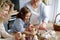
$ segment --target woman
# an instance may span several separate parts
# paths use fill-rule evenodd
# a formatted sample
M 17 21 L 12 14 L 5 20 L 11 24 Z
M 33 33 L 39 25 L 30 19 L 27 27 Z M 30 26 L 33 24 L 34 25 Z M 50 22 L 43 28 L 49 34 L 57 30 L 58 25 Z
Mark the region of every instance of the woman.
M 38 24 L 38 32 L 39 30 L 45 30 L 45 33 L 42 34 L 45 37 L 47 36 L 45 34 L 47 34 L 48 36 L 47 37 L 51 34 L 54 35 L 51 33 L 50 32 L 53 32 L 53 31 L 49 31 L 46 27 L 49 20 L 47 15 L 46 12 L 45 13 L 46 5 L 42 2 L 42 0 L 31 0 L 31 1 L 29 1 L 28 3 L 25 4 L 25 6 L 29 8 L 32 14 L 32 16 L 31 16 L 31 22 L 32 24 Z M 47 34 L 47 33 L 49 33 Z M 46 39 L 47 40 L 47 38 Z M 49 31 L 49 32 L 48 31 Z M 40 33 L 41 34 L 41 33 Z M 48 34 L 49 34 L 49 35 Z M 55 34 L 54 34 L 55 35 Z M 45 39 L 44 40 L 45 40 Z
M 8 21 L 8 20 L 11 15 L 9 14 L 13 13 L 14 9 L 13 11 L 13 7 L 14 7 L 10 0 L 0 0 L 0 40 L 15 40 L 15 38 L 11 35 L 6 32 L 4 27 L 3 23 Z M 2 37 L 4 38 L 1 38 Z
M 31 0 L 31 1 L 25 4 L 25 6 L 29 8 L 32 14 L 31 19 L 32 20 L 30 20 L 32 24 L 36 25 L 37 24 L 40 26 L 38 27 L 42 27 L 40 28 L 45 30 L 46 28 L 46 24 L 48 23 L 48 19 L 47 15 L 45 11 L 45 7 L 46 5 L 40 0 Z

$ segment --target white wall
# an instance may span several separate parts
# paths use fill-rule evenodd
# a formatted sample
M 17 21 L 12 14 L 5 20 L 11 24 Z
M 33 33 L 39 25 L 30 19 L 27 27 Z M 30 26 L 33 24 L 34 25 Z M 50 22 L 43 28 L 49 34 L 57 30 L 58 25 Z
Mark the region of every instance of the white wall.
M 29 1 L 31 0 L 19 0 L 20 6 L 20 8 L 24 6 L 24 4 L 28 2 Z
M 58 1 L 59 0 L 47 0 L 47 6 L 50 6 L 49 9 L 48 13 L 50 21 L 52 21 L 53 22 L 55 17 L 57 13 Z
M 60 13 L 60 0 L 58 0 L 58 6 L 57 13 Z
M 54 21 L 55 17 L 57 14 L 58 2 L 58 0 L 54 0 L 53 7 L 54 7 L 53 18 Z
M 58 0 L 58 3 L 57 14 L 60 13 L 60 0 Z M 56 19 L 57 19 L 56 21 L 58 24 L 58 21 L 60 26 L 60 15 L 58 15 Z

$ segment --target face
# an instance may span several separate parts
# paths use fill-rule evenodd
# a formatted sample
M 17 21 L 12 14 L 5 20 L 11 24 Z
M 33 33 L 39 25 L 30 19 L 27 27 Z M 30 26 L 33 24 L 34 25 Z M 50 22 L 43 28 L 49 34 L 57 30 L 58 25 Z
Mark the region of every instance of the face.
M 26 14 L 25 18 L 26 22 L 27 20 L 28 22 L 31 16 L 31 13 L 30 12 Z
M 4 18 L 8 15 L 9 9 L 11 7 L 7 6 L 6 6 L 3 11 L 1 15 L 2 15 L 3 19 Z
M 40 1 L 41 0 L 31 0 L 33 4 L 38 5 Z

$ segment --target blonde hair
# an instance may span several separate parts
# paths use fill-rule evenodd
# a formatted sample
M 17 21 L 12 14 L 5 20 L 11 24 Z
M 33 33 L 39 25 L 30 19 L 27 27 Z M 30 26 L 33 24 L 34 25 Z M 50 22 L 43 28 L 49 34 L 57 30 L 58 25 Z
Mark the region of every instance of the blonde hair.
M 6 9 L 6 6 L 10 6 L 9 12 L 6 18 L 5 19 L 5 20 L 1 18 L 3 17 L 0 17 L 0 20 L 4 20 L 4 21 L 9 19 L 12 14 L 15 13 L 17 14 L 18 13 L 15 9 L 14 11 L 14 4 L 9 0 L 0 0 L 0 15 L 3 11 L 5 7 Z

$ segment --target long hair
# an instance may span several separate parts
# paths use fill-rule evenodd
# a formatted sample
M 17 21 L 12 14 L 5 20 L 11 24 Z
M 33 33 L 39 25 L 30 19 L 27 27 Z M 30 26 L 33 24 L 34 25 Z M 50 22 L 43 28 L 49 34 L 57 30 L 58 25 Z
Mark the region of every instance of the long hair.
M 17 18 L 21 18 L 23 21 L 27 13 L 31 12 L 30 11 L 27 7 L 24 7 L 22 8 L 21 9 L 17 15 L 16 16 Z
M 9 12 L 5 19 L 4 20 L 1 16 L 0 18 L 0 22 L 2 19 L 4 22 L 8 21 L 13 13 L 17 13 L 16 9 L 15 11 L 14 8 L 14 4 L 9 0 L 0 0 L 0 15 L 3 11 L 5 7 L 6 8 L 8 5 L 10 7 Z

